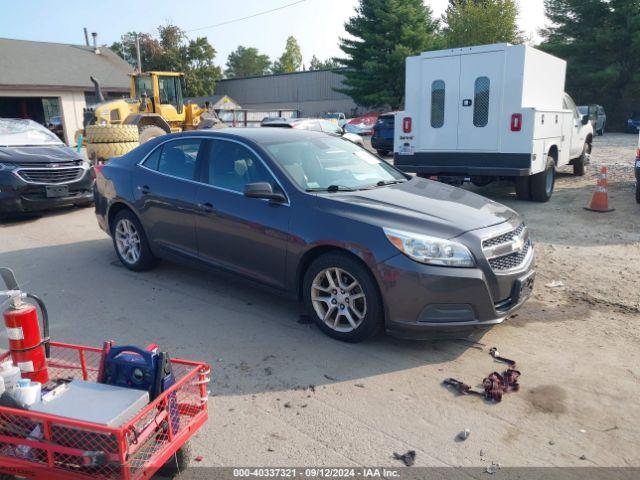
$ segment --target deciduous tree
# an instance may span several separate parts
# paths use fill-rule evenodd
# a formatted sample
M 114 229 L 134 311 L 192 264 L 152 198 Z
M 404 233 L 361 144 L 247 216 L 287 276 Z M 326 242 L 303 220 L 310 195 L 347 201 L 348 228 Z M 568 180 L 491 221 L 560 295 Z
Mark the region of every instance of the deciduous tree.
M 260 54 L 257 48 L 251 47 L 238 46 L 238 48 L 228 56 L 225 74 L 228 78 L 261 75 L 265 75 L 270 71 L 271 63 L 269 57 L 265 54 Z
M 295 37 L 289 36 L 286 42 L 285 50 L 281 56 L 273 63 L 273 73 L 288 73 L 300 70 L 302 63 L 302 56 L 300 47 Z

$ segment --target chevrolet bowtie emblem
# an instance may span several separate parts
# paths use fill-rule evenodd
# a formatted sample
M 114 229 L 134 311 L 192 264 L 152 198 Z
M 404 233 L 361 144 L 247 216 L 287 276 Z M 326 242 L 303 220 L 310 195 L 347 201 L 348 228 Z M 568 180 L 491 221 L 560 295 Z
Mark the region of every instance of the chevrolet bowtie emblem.
M 512 245 L 512 251 L 515 252 L 521 252 L 523 249 L 525 245 L 525 241 L 523 237 L 519 236 L 520 237 L 514 238 Z

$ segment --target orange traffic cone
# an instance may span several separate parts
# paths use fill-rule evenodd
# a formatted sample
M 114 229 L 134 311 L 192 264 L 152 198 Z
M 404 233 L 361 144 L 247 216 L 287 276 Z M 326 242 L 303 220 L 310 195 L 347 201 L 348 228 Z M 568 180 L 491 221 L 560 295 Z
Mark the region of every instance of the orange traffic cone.
M 609 208 L 608 195 L 607 167 L 603 166 L 599 175 L 598 176 L 596 190 L 593 194 L 591 202 L 589 207 L 584 208 L 588 210 L 598 212 L 610 212 L 616 210 L 613 208 Z

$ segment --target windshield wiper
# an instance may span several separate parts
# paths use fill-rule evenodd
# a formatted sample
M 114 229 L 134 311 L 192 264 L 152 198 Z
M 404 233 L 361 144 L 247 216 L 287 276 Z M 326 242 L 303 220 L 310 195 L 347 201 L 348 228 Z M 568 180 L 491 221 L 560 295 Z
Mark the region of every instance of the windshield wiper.
M 382 181 L 378 181 L 375 185 L 372 185 L 372 187 L 375 186 L 379 187 L 391 185 L 396 184 L 404 183 L 408 180 L 380 180 Z
M 357 189 L 349 187 L 338 185 L 331 185 L 327 187 L 309 188 L 306 189 L 307 192 L 322 192 L 326 191 L 327 192 L 350 191 L 356 191 Z

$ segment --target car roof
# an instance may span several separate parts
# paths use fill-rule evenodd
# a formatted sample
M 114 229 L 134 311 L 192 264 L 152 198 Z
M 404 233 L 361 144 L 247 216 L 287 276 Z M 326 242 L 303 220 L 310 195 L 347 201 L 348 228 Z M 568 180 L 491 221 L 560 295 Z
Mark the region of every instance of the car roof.
M 288 128 L 243 127 L 227 127 L 229 128 L 193 130 L 187 131 L 161 136 L 153 140 L 160 140 L 165 141 L 171 138 L 177 139 L 183 136 L 200 136 L 236 139 L 237 140 L 247 140 L 258 144 L 285 141 L 298 141 L 311 138 L 326 138 L 327 134 L 320 132 L 300 129 Z

